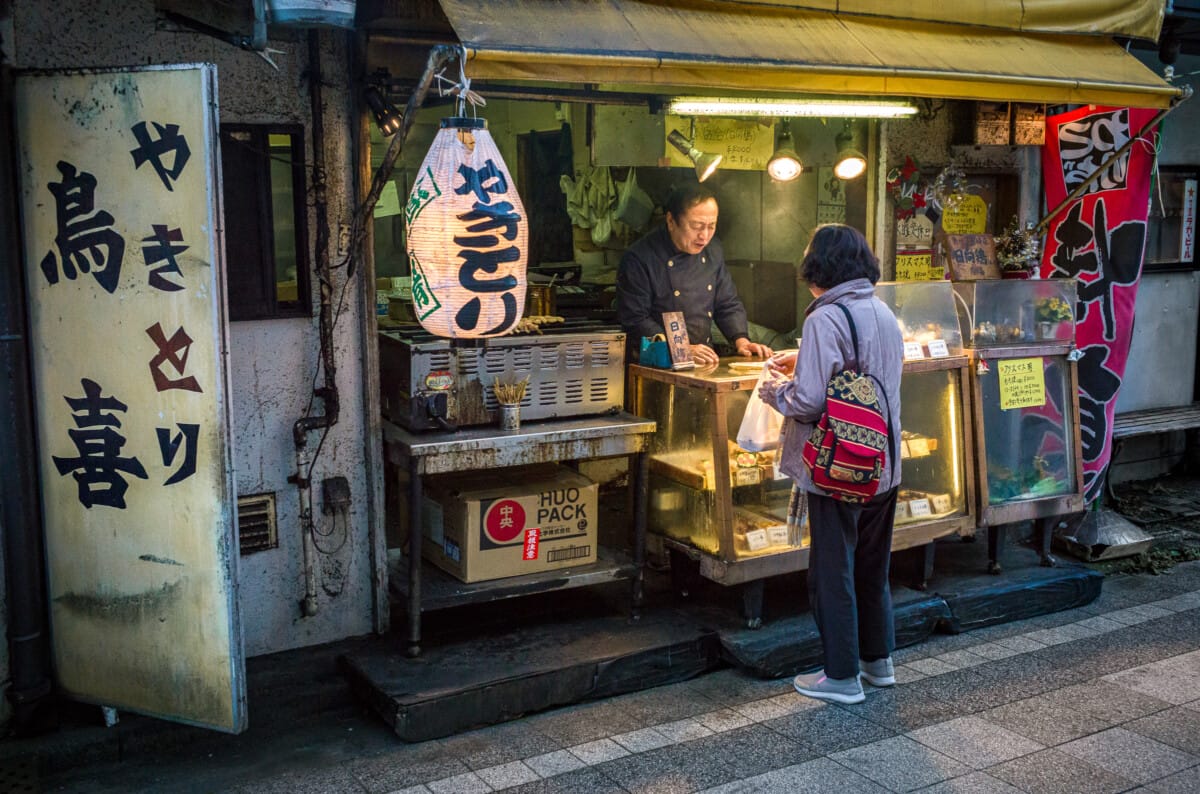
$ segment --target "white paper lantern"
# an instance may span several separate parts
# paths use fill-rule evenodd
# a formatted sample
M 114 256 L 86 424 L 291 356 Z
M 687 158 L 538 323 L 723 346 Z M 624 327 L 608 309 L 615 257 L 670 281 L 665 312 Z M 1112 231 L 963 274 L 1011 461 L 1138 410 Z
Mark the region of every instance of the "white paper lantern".
M 506 334 L 521 318 L 525 304 L 528 237 L 527 218 L 513 180 L 482 118 L 448 118 L 443 121 L 416 178 L 406 207 L 407 241 L 415 315 L 424 328 L 435 335 L 452 338 L 490 337 Z

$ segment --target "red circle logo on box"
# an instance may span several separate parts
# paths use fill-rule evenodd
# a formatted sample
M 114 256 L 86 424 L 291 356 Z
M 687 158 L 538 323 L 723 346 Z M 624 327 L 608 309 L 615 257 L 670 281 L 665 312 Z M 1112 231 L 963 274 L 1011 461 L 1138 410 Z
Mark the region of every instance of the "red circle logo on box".
M 502 499 L 491 504 L 484 519 L 484 528 L 487 535 L 491 540 L 497 543 L 508 543 L 519 537 L 524 532 L 526 519 L 525 510 L 519 502 L 511 499 Z

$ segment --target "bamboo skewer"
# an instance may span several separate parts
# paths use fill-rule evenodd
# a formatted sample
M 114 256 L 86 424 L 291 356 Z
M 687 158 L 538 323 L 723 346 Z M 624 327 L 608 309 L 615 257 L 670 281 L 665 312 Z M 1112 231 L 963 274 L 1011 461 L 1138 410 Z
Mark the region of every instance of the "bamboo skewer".
M 519 405 L 524 396 L 529 382 L 529 376 L 520 381 L 514 381 L 509 383 L 505 383 L 497 379 L 493 381 L 492 388 L 498 403 L 502 405 Z

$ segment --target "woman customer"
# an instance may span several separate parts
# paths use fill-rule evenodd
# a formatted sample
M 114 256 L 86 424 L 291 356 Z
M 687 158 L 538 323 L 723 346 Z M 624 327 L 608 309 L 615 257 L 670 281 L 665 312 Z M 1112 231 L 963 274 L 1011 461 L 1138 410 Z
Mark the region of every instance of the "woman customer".
M 864 503 L 843 502 L 827 495 L 815 484 L 802 460 L 802 448 L 826 406 L 826 383 L 845 368 L 872 375 L 883 389 L 879 405 L 890 422 L 889 434 L 898 446 L 900 435 L 900 383 L 903 361 L 903 342 L 895 316 L 874 294 L 874 284 L 880 277 L 879 263 L 861 233 L 849 226 L 828 223 L 815 230 L 803 258 L 801 273 L 815 299 L 807 311 L 798 352 L 779 354 L 768 361 L 768 368 L 776 377 L 764 383 L 759 395 L 786 417 L 780 469 L 794 481 L 789 522 L 802 523 L 806 500 L 811 540 L 808 576 L 810 602 L 823 644 L 824 669 L 794 678 L 795 690 L 810 697 L 842 703 L 859 703 L 865 699 L 861 678 L 875 686 L 891 686 L 895 681 L 891 653 L 894 647 L 892 603 L 888 581 L 891 542 L 900 472 L 899 461 L 888 454 L 876 495 Z M 857 335 L 858 360 L 847 316 L 836 303 L 847 309 Z

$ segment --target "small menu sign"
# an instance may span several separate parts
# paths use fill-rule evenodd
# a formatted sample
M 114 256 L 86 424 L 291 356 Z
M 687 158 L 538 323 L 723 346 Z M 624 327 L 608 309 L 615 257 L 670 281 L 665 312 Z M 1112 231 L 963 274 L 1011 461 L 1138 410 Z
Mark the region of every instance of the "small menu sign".
M 1044 378 L 1044 360 L 1040 357 L 1015 359 L 1001 359 L 996 362 L 999 377 L 1000 405 L 1002 410 L 1030 407 L 1040 407 L 1046 404 L 1046 394 Z
M 928 247 L 932 243 L 934 228 L 933 222 L 923 214 L 916 213 L 909 217 L 896 220 L 896 242 L 898 246 Z
M 683 312 L 666 312 L 662 314 L 664 327 L 666 331 L 667 341 L 671 356 L 673 370 L 693 369 L 696 363 L 691 358 L 689 337 L 687 331 Z
M 922 359 L 925 357 L 923 347 L 920 342 L 904 342 L 904 359 L 907 360 Z
M 912 251 L 896 254 L 895 280 L 899 281 L 930 280 L 932 276 L 932 256 L 929 250 L 922 251 Z M 940 272 L 938 278 L 942 278 Z
M 950 355 L 946 342 L 942 339 L 936 339 L 929 342 L 928 347 L 930 357 L 935 358 L 944 358 Z
M 986 279 L 1000 279 L 1000 273 L 997 261 L 993 236 L 984 234 L 947 234 L 943 242 L 946 254 L 946 259 L 953 281 L 966 281 Z
M 956 201 L 945 206 L 941 219 L 942 230 L 947 234 L 979 234 L 984 232 L 987 227 L 987 205 L 983 198 L 977 195 L 969 194 L 962 194 L 956 197 Z

